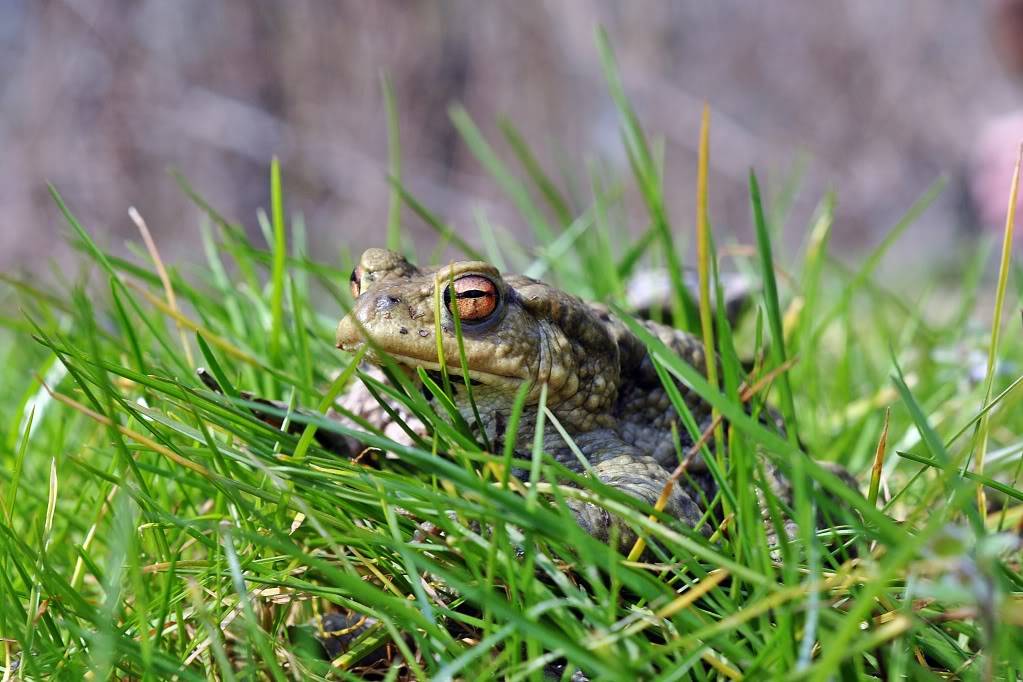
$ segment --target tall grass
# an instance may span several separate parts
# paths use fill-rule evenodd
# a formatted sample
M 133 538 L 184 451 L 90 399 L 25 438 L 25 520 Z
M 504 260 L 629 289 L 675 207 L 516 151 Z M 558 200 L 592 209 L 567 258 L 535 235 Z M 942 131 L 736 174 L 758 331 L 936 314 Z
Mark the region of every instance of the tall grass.
M 344 285 L 355 253 L 327 262 L 308 255 L 301 220 L 287 218 L 281 169 L 271 164 L 271 216 L 260 216 L 262 242 L 254 242 L 183 184 L 204 213 L 205 266 L 185 273 L 161 261 L 157 243 L 128 260 L 104 251 L 55 192 L 86 274 L 63 289 L 42 289 L 30 280 L 5 276 L 2 359 L 5 426 L 0 453 L 0 664 L 7 678 L 354 679 L 370 673 L 423 679 L 534 678 L 562 669 L 610 679 L 1015 678 L 1023 667 L 1023 606 L 1018 533 L 1021 523 L 1019 337 L 1008 328 L 984 366 L 991 332 L 975 324 L 974 306 L 987 298 L 984 277 L 946 294 L 943 318 L 924 314 L 939 281 L 893 291 L 875 273 L 888 248 L 934 196 L 907 200 L 907 217 L 853 273 L 827 255 L 834 199 L 824 197 L 800 253 L 780 257 L 767 216 L 785 216 L 750 178 L 757 247 L 743 267 L 760 271 L 765 286 L 743 325 L 732 330 L 708 293 L 721 290 L 710 222 L 701 214 L 701 292 L 696 303 L 681 285 L 679 235 L 698 226 L 667 213 L 661 163 L 630 105 L 605 38 L 600 45 L 633 176 L 609 181 L 604 170 L 594 170 L 585 206 L 572 202 L 509 121 L 501 124 L 504 141 L 487 141 L 465 110 L 452 109 L 453 123 L 539 242 L 530 250 L 480 217 L 481 255 L 402 186 L 396 119 L 389 117 L 394 202 L 387 242 L 401 245 L 400 220 L 416 216 L 438 229 L 438 241 L 542 277 L 564 288 L 624 308 L 628 279 L 649 262 L 666 263 L 674 283 L 673 320 L 715 344 L 722 374 L 708 380 L 637 326 L 669 388 L 679 378 L 728 420 L 721 447 L 686 454 L 702 457 L 722 487 L 718 499 L 705 501 L 713 533 L 709 538 L 596 482 L 565 470 L 542 453 L 542 442 L 479 444 L 469 425 L 446 409 L 445 387 L 421 377 L 438 399 L 427 402 L 415 387 L 367 382 L 429 425 L 431 437 L 400 445 L 366 424 L 352 430 L 323 415 L 360 369 L 333 346 L 333 329 L 352 303 Z M 330 665 L 291 642 L 288 630 L 333 609 L 369 616 L 348 653 Z M 565 507 L 566 498 L 596 499 L 639 531 L 647 552 L 628 558 L 583 534 Z M 377 468 L 325 452 L 313 438 L 314 431 L 344 433 L 393 456 Z M 624 243 L 615 220 L 627 191 L 638 191 L 650 211 L 650 225 L 631 243 Z M 255 419 L 242 391 L 283 401 L 285 424 L 306 425 L 293 435 Z M 877 493 L 862 497 L 813 459 L 842 462 L 868 490 L 874 467 Z M 786 473 L 795 486 L 794 507 L 787 510 L 764 483 L 772 466 Z M 760 490 L 777 526 L 793 518 L 800 528 L 773 547 L 757 501 Z M 996 490 L 1004 510 L 986 517 L 975 506 L 980 482 Z M 755 417 L 765 400 L 781 406 L 787 437 Z M 224 394 L 210 392 L 194 374 L 199 361 L 220 381 Z M 694 440 L 700 438 L 679 391 L 669 392 Z M 982 472 L 962 466 L 978 441 L 985 455 Z M 1006 266 L 996 286 L 1001 298 L 1013 294 Z M 509 476 L 513 467 L 530 473 L 528 482 Z M 749 358 L 755 369 L 747 379 L 739 362 Z

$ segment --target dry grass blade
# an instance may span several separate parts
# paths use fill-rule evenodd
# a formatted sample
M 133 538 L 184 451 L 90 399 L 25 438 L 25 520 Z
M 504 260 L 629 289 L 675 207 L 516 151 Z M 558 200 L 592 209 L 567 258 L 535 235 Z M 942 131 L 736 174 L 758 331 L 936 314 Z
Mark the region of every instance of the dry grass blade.
M 881 435 L 878 442 L 872 467 L 868 499 L 871 504 L 876 504 L 879 490 L 881 474 L 885 455 L 889 429 L 891 408 L 887 407 L 885 413 L 885 417 Z
M 665 619 L 672 617 L 690 606 L 717 586 L 732 574 L 726 568 L 718 568 L 711 571 L 695 585 L 667 603 L 650 616 L 645 616 L 641 619 L 625 627 L 594 638 L 588 645 L 589 648 L 596 650 L 607 646 L 613 642 L 625 637 L 630 637 Z
M 169 459 L 179 465 L 187 468 L 207 478 L 212 478 L 212 474 L 204 467 L 183 457 L 145 436 L 114 422 L 107 417 L 96 412 L 66 395 L 52 391 L 44 382 L 44 387 L 53 399 L 62 403 L 101 424 L 114 428 L 123 435 L 145 446 Z
M 165 292 L 168 308 L 175 313 L 180 314 L 175 295 L 170 279 L 158 249 L 145 221 L 135 207 L 130 207 L 128 212 L 131 219 L 137 227 L 153 262 L 154 266 Z M 180 321 L 176 320 L 180 342 L 189 366 L 195 366 L 193 355 L 183 326 Z
M 726 569 L 715 569 L 708 574 L 706 578 L 700 581 L 697 585 L 657 611 L 655 615 L 659 618 L 668 618 L 686 608 L 712 589 L 730 575 Z
M 176 323 L 193 331 L 201 333 L 204 339 L 209 343 L 219 348 L 234 357 L 256 367 L 260 367 L 264 364 L 253 356 L 246 353 L 235 345 L 202 325 L 195 322 L 154 295 L 135 282 L 128 280 L 124 284 L 140 294 L 151 304 L 165 314 L 174 319 Z
M 708 175 L 710 111 L 709 106 L 705 102 L 702 113 L 699 143 L 697 184 L 697 214 L 696 218 L 699 291 L 699 310 L 706 362 L 706 371 L 708 382 L 714 388 L 718 387 L 717 363 L 711 360 L 716 357 L 716 349 L 710 299 L 710 228 L 708 216 Z M 716 420 L 719 414 L 714 409 L 712 413 Z M 718 443 L 722 440 L 718 431 L 717 437 Z
M 741 672 L 728 665 L 715 656 L 705 651 L 700 658 L 707 663 L 722 675 L 732 680 L 740 680 L 745 678 Z

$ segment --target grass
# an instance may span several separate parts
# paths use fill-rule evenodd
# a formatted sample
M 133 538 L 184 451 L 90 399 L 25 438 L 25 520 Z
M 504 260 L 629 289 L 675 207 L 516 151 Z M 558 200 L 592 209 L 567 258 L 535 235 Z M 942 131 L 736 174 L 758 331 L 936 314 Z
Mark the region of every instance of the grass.
M 4 428 L 0 456 L 0 666 L 7 678 L 354 679 L 368 673 L 370 654 L 389 644 L 373 669 L 393 679 L 539 678 L 553 661 L 604 679 L 1016 678 L 1023 674 L 1023 584 L 1018 533 L 1023 515 L 1019 375 L 1023 351 L 1018 334 L 992 332 L 983 258 L 977 256 L 951 294 L 936 280 L 894 290 L 875 273 L 888 248 L 937 192 L 927 193 L 857 269 L 849 270 L 827 254 L 835 198 L 824 197 L 799 252 L 774 260 L 787 189 L 766 204 L 753 175 L 750 190 L 757 248 L 731 249 L 738 267 L 761 275 L 762 293 L 740 327 L 732 329 L 708 292 L 721 289 L 711 221 L 666 214 L 660 145 L 647 137 L 626 98 L 606 39 L 600 43 L 633 174 L 621 179 L 595 163 L 584 205 L 563 194 L 511 123 L 501 122 L 505 146 L 486 140 L 464 109 L 452 109 L 452 122 L 541 243 L 531 251 L 480 216 L 482 257 L 621 308 L 630 275 L 649 264 L 666 266 L 678 285 L 681 235 L 699 225 L 701 293 L 694 299 L 677 285 L 673 318 L 714 344 L 721 359 L 720 376 L 703 377 L 648 334 L 645 340 L 664 379 L 680 378 L 728 420 L 724 447 L 702 453 L 723 489 L 708 515 L 717 532 L 709 539 L 589 479 L 566 472 L 543 454 L 541 442 L 478 444 L 467 424 L 443 409 L 445 388 L 421 377 L 439 399 L 427 403 L 416 389 L 375 385 L 430 426 L 431 438 L 402 446 L 367 427 L 351 431 L 322 416 L 359 369 L 333 346 L 333 327 L 351 304 L 345 285 L 354 253 L 328 263 L 309 257 L 300 219 L 286 220 L 280 167 L 271 166 L 271 213 L 260 220 L 264 243 L 255 243 L 184 186 L 209 218 L 202 233 L 206 264 L 185 272 L 162 262 L 154 245 L 125 260 L 101 249 L 54 192 L 82 255 L 83 277 L 53 290 L 4 275 L 2 367 Z M 287 627 L 339 608 L 366 614 L 376 621 L 332 667 L 289 643 Z M 647 552 L 627 558 L 584 534 L 564 507 L 566 497 L 596 499 L 638 529 Z M 394 101 L 387 82 L 393 192 L 387 241 L 401 245 L 401 208 L 438 229 L 438 244 L 469 245 L 402 187 Z M 767 497 L 770 513 L 799 521 L 799 530 L 772 551 L 756 499 L 769 462 L 788 474 L 795 491 L 792 510 Z M 311 437 L 317 429 L 349 434 L 398 458 L 377 469 L 324 452 Z M 286 422 L 305 426 L 292 436 L 253 417 L 241 390 L 284 401 Z M 633 243 L 621 243 L 622 195 L 636 190 L 650 210 L 650 224 Z M 875 499 L 859 496 L 805 454 L 847 466 Z M 999 312 L 1020 288 L 1007 251 L 995 289 Z M 752 417 L 767 397 L 787 419 L 786 438 Z M 1006 504 L 984 515 L 976 509 L 979 483 L 989 483 Z M 197 361 L 218 377 L 225 395 L 209 392 L 194 374 Z M 741 361 L 750 360 L 768 388 L 750 396 Z M 679 392 L 680 429 L 695 429 Z M 508 476 L 514 458 L 532 486 Z M 940 296 L 943 313 L 925 313 Z

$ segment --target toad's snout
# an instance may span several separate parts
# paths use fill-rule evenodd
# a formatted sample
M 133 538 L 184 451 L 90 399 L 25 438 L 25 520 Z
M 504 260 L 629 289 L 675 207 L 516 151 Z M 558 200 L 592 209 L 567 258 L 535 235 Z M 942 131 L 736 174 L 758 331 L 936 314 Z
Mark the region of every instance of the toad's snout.
M 382 291 L 367 293 L 357 299 L 353 308 L 339 323 L 336 334 L 336 346 L 344 350 L 355 350 L 369 328 L 373 328 L 379 331 L 379 326 L 399 323 L 398 318 L 408 314 L 403 311 L 403 298 L 397 292 Z
M 353 346 L 359 342 L 358 331 L 356 326 L 351 319 L 351 313 L 342 319 L 337 327 L 335 339 L 337 348 L 348 351 L 353 350 Z

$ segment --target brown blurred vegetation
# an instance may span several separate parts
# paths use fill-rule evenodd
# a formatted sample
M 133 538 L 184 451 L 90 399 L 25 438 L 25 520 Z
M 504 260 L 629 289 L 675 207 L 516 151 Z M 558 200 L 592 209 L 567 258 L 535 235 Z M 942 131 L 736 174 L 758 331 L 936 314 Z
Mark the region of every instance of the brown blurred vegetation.
M 970 223 L 961 182 L 978 131 L 985 121 L 1019 106 L 1020 92 L 995 59 L 988 6 L 965 0 L 750 3 L 739 0 L 626 3 L 596 0 L 505 3 L 287 0 L 5 0 L 0 3 L 0 207 L 0 268 L 42 270 L 50 257 L 65 261 L 64 227 L 45 189 L 53 181 L 87 228 L 114 245 L 136 236 L 126 208 L 138 207 L 168 259 L 197 253 L 199 211 L 180 193 L 166 169 L 179 168 L 212 204 L 252 229 L 257 208 L 268 204 L 267 166 L 274 154 L 283 164 L 288 211 L 304 214 L 314 246 L 329 261 L 341 246 L 355 250 L 381 242 L 387 211 L 387 138 L 379 75 L 391 74 L 400 110 L 404 181 L 423 202 L 475 242 L 474 212 L 482 211 L 495 223 L 524 235 L 525 226 L 456 135 L 446 112 L 452 102 L 462 103 L 494 143 L 500 117 L 511 119 L 537 151 L 548 170 L 586 204 L 588 164 L 596 159 L 627 173 L 594 39 L 594 26 L 605 25 L 618 54 L 625 83 L 646 127 L 665 136 L 669 207 L 678 230 L 692 225 L 697 115 L 705 98 L 713 108 L 711 210 L 716 229 L 749 234 L 746 170 L 754 165 L 775 191 L 805 158 L 802 181 L 788 232 L 796 240 L 821 193 L 835 187 L 840 201 L 835 244 L 847 248 L 872 244 L 941 173 L 954 182 L 909 236 L 910 244 L 939 247 Z M 406 222 L 418 243 L 431 244 L 430 231 L 406 213 Z M 646 222 L 638 208 L 622 228 L 638 231 Z

